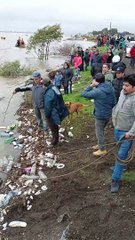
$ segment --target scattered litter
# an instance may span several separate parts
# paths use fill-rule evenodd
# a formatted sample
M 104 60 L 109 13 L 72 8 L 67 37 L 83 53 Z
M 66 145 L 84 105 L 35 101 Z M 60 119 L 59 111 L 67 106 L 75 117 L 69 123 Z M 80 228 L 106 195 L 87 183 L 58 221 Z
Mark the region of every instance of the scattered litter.
M 68 134 L 69 137 L 73 137 L 73 133 L 69 131 Z
M 46 191 L 47 190 L 47 186 L 45 185 L 44 185 L 40 188 L 44 191 Z
M 43 180 L 47 180 L 47 176 L 42 172 L 44 171 L 39 170 L 38 172 L 39 178 Z
M 27 225 L 27 223 L 22 221 L 13 221 L 9 223 L 9 227 L 26 227 Z
M 56 169 L 61 169 L 65 167 L 65 164 L 60 163 L 56 163 L 55 166 L 58 168 Z
M 69 128 L 72 130 L 73 128 L 73 126 Z
M 59 131 L 59 133 L 64 133 L 65 132 L 65 128 L 60 128 Z

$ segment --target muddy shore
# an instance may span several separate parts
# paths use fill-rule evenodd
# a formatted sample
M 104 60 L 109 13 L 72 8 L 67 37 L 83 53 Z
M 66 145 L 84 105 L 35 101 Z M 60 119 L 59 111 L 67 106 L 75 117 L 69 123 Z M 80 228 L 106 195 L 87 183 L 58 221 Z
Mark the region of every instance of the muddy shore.
M 117 149 L 108 144 L 114 142 L 113 131 L 111 125 L 107 127 L 105 134 L 106 138 L 108 154 L 104 158 L 98 159 L 93 156 L 91 146 L 96 144 L 94 125 L 94 119 L 86 115 L 84 120 L 80 117 L 75 117 L 74 121 L 69 125 L 65 121 L 62 126 L 65 128 L 64 139 L 58 147 L 53 149 L 51 153 L 57 156 L 57 161 L 65 165 L 64 169 L 57 169 L 55 166 L 50 168 L 46 165 L 41 165 L 42 156 L 47 152 L 47 144 L 43 136 L 43 132 L 38 132 L 33 110 L 29 107 L 22 105 L 18 112 L 20 116 L 18 120 L 22 122 L 21 126 L 18 130 L 26 139 L 25 144 L 20 156 L 19 165 L 14 166 L 9 175 L 10 185 L 21 188 L 21 196 L 14 198 L 8 206 L 6 215 L 4 215 L 4 223 L 16 220 L 24 221 L 28 224 L 26 228 L 13 228 L 7 227 L 5 231 L 1 230 L 4 239 L 13 240 L 38 240 L 108 240 L 135 240 L 135 228 L 134 224 L 135 212 L 135 203 L 134 205 L 135 194 L 134 190 L 135 186 L 135 182 L 130 182 L 123 181 L 122 186 L 118 194 L 111 194 L 110 191 L 111 176 L 112 172 L 109 168 L 114 165 Z M 23 169 L 32 165 L 31 159 L 36 159 L 37 166 L 36 175 L 40 168 L 46 175 L 48 179 L 45 181 L 34 180 L 32 184 L 23 189 L 23 181 L 19 179 L 23 173 Z M 5 188 L 2 184 L 1 189 L 1 193 L 11 190 L 8 184 Z M 78 135 L 74 132 L 74 122 L 81 131 Z M 129 171 L 134 171 L 135 164 L 134 159 L 130 165 Z M 70 129 L 74 135 L 73 139 L 67 136 Z M 29 199 L 32 207 L 29 211 L 27 205 Z M 46 185 L 47 191 L 41 191 L 42 186 Z M 25 190 L 28 192 L 31 188 L 30 194 L 24 195 Z M 40 190 L 40 194 L 36 195 L 34 194 Z M 128 67 L 127 73 L 132 72 Z M 29 196 L 34 198 L 30 200 Z M 31 151 L 31 155 L 27 154 Z M 31 139 L 36 138 L 35 141 Z

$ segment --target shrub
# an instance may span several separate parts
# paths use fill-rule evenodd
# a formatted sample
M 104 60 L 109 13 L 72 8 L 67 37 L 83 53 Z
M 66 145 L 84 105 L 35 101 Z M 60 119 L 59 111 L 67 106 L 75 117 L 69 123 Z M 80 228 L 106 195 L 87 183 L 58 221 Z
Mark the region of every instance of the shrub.
M 0 65 L 0 76 L 7 77 L 13 77 L 26 76 L 31 74 L 32 72 L 33 71 L 29 68 L 25 66 L 21 66 L 20 62 L 19 61 L 15 61 L 13 62 L 6 62 Z

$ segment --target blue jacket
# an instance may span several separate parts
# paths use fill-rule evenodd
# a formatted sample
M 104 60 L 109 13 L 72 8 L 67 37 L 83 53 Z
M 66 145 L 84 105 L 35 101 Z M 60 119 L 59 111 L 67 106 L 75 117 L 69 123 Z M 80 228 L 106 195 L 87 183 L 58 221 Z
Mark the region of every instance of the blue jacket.
M 62 75 L 60 74 L 56 75 L 55 74 L 54 83 L 56 87 L 57 87 L 61 86 L 62 80 Z
M 47 88 L 45 92 L 44 99 L 44 105 L 45 115 L 47 119 L 51 119 L 52 123 L 56 125 L 60 125 L 62 120 L 69 114 L 68 110 L 64 103 L 62 95 L 58 88 L 57 88 L 52 84 L 50 84 Z
M 97 87 L 93 88 L 89 86 L 83 92 L 82 90 L 81 96 L 90 99 L 94 99 L 94 114 L 97 119 L 109 119 L 112 115 L 112 109 L 114 106 L 116 102 L 116 100 L 114 90 L 111 84 L 107 82 L 103 82 L 105 83 L 100 83 Z

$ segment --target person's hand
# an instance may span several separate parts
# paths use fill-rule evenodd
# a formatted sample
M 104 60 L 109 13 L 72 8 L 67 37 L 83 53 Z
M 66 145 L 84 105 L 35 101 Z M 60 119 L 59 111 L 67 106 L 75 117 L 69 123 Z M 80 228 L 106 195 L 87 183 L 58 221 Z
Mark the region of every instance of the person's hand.
M 91 85 L 89 86 L 93 88 L 94 87 L 98 86 L 100 84 L 98 82 L 94 81 L 93 81 Z
M 125 139 L 128 139 L 132 137 L 127 133 L 125 133 Z
M 16 93 L 15 89 L 13 92 L 13 95 L 17 94 Z

